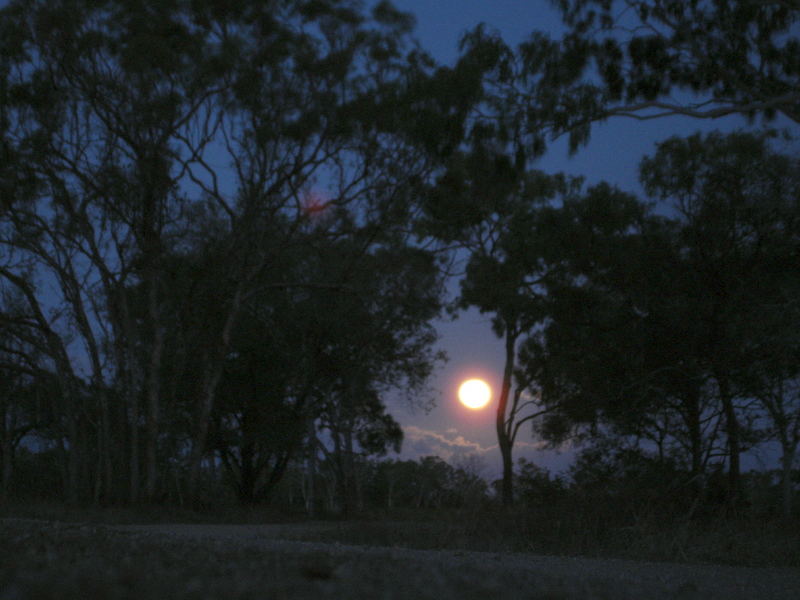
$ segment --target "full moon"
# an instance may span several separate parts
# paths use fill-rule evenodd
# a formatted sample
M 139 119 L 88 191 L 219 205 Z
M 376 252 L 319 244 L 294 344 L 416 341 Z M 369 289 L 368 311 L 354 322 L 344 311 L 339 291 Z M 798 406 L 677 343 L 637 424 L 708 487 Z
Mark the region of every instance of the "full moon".
M 471 379 L 462 383 L 458 391 L 458 398 L 463 405 L 471 409 L 480 409 L 484 407 L 489 403 L 491 396 L 491 390 L 488 384 L 484 381 L 480 379 Z

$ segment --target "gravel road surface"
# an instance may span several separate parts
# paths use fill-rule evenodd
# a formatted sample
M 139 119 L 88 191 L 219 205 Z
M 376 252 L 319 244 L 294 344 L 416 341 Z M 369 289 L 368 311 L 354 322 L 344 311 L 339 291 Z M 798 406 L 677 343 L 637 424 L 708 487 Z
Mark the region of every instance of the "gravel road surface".
M 775 599 L 800 600 L 800 570 L 728 567 L 713 565 L 687 565 L 626 560 L 544 556 L 514 553 L 496 553 L 418 550 L 401 548 L 370 547 L 274 539 L 286 535 L 291 528 L 324 531 L 330 523 L 295 525 L 136 525 L 115 527 L 120 531 L 190 540 L 210 540 L 249 547 L 268 553 L 306 554 L 320 561 L 320 573 L 330 572 L 332 581 L 348 586 L 385 587 L 385 598 L 411 598 L 460 599 L 465 596 L 453 592 L 464 587 L 483 590 L 489 597 L 506 598 L 622 598 Z M 376 561 L 382 566 L 374 569 Z
M 327 523 L 280 525 L 108 525 L 56 523 L 0 519 L 0 600 L 54 599 L 65 600 L 89 597 L 115 599 L 254 599 L 258 598 L 487 600 L 492 599 L 648 599 L 797 600 L 800 596 L 800 569 L 766 569 L 547 556 L 513 553 L 419 550 L 394 547 L 355 546 L 278 538 L 315 536 L 337 526 Z

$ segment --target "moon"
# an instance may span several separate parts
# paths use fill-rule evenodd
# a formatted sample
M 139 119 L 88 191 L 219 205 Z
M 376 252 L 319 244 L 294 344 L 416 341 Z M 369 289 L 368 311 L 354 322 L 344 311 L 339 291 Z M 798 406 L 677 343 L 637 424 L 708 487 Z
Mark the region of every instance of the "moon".
M 483 408 L 488 404 L 491 398 L 491 389 L 487 383 L 480 379 L 471 379 L 463 382 L 460 386 L 458 392 L 459 401 L 468 408 L 476 410 Z

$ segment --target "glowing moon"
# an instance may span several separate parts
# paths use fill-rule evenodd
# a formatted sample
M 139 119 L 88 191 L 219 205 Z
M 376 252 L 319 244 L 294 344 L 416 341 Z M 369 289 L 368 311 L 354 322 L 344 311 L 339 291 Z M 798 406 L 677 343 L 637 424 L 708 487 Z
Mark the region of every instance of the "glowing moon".
M 480 379 L 471 379 L 462 383 L 458 391 L 458 398 L 463 405 L 471 409 L 480 409 L 485 407 L 489 402 L 491 398 L 491 390 L 488 384 L 484 381 Z

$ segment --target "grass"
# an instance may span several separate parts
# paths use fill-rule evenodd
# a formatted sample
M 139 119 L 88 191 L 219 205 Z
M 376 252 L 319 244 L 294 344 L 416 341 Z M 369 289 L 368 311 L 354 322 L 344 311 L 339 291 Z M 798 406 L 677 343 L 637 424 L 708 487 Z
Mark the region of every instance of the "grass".
M 498 552 L 526 552 L 538 554 L 603 558 L 625 558 L 639 560 L 759 567 L 800 567 L 800 545 L 796 536 L 797 524 L 744 519 L 726 519 L 690 524 L 671 521 L 649 521 L 627 526 L 608 525 L 582 516 L 556 514 L 552 511 L 518 511 L 484 510 L 477 514 L 460 511 L 421 514 L 410 520 L 391 518 L 338 523 L 336 527 L 317 532 L 315 540 L 362 545 L 400 546 L 421 549 L 453 549 Z
M 491 505 L 467 509 L 371 511 L 351 520 L 327 519 L 325 527 L 286 527 L 276 531 L 280 538 L 356 545 L 503 552 L 527 552 L 539 554 L 609 558 L 764 567 L 800 567 L 800 546 L 795 532 L 800 530 L 800 523 L 760 517 L 710 515 L 699 521 L 687 521 L 679 515 L 660 514 L 653 511 L 630 516 L 614 506 L 572 504 L 567 506 L 545 506 L 507 510 Z M 288 524 L 306 522 L 302 515 L 263 507 L 220 507 L 214 510 L 195 511 L 165 506 L 148 506 L 117 508 L 74 508 L 52 503 L 0 504 L 0 517 L 32 518 L 65 523 L 122 524 L 172 523 L 212 523 L 235 524 L 276 523 Z
M 256 507 L 222 506 L 213 509 L 197 510 L 168 505 L 138 505 L 117 507 L 89 506 L 71 506 L 67 504 L 48 501 L 34 501 L 0 503 L 0 518 L 20 518 L 77 523 L 116 524 L 187 523 L 214 523 L 237 524 L 281 522 L 294 522 L 303 520 L 302 515 L 293 514 L 260 506 Z

